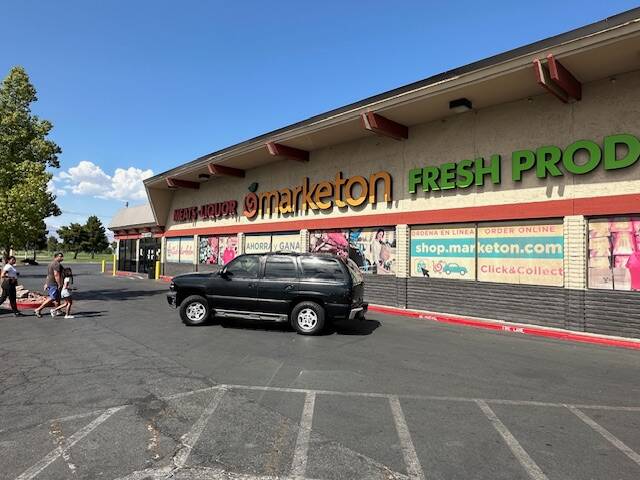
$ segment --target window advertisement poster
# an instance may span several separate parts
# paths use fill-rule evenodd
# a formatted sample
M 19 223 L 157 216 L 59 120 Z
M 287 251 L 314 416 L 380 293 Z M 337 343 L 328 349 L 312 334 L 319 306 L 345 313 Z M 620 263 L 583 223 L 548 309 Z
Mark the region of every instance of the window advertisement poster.
M 564 286 L 563 267 L 563 252 L 564 246 L 563 227 L 562 223 L 530 223 L 482 225 L 478 227 L 477 262 L 478 280 L 491 282 L 553 286 Z
M 476 279 L 476 225 L 458 225 L 445 228 L 434 226 L 420 226 L 411 228 L 410 250 L 411 254 L 411 276 L 472 280 Z
M 180 237 L 179 252 L 179 263 L 193 263 L 194 259 L 194 241 L 193 237 Z
M 238 239 L 236 235 L 232 236 L 219 236 L 219 258 L 218 263 L 221 265 L 225 265 L 235 258 L 238 253 Z
M 205 237 L 199 237 L 199 264 L 217 264 L 219 255 L 219 241 L 218 237 L 214 236 L 209 236 Z
M 377 228 L 373 229 L 353 229 L 349 230 L 348 240 L 349 244 L 349 256 L 358 266 L 363 273 L 382 274 L 392 275 L 396 273 L 396 246 L 395 229 L 387 228 Z
M 348 230 L 324 230 L 322 231 L 315 231 L 310 233 L 310 245 L 309 243 L 310 252 L 315 253 L 334 253 L 344 258 L 348 258 L 349 254 L 349 244 L 348 240 L 349 232 Z
M 379 229 L 326 230 L 310 232 L 310 251 L 334 253 L 344 258 L 349 258 L 353 260 L 363 273 L 382 274 L 395 274 L 396 268 L 396 249 L 395 228 Z
M 279 252 L 300 252 L 300 236 L 299 231 L 298 233 L 288 234 L 273 234 L 271 244 L 272 246 L 272 251 Z
M 166 254 L 165 258 L 167 263 L 179 263 L 180 259 L 180 237 L 176 238 L 166 238 Z
M 588 282 L 589 288 L 600 289 L 634 291 L 640 291 L 640 216 L 632 217 L 619 217 L 589 220 L 588 229 L 589 233 Z
M 265 253 L 271 251 L 272 243 L 272 235 L 248 235 L 244 237 L 244 253 L 250 254 Z

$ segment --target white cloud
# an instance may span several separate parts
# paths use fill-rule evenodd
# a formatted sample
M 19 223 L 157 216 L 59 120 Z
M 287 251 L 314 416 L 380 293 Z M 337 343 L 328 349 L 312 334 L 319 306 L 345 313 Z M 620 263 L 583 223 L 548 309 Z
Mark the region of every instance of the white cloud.
M 142 200 L 147 198 L 143 184 L 143 180 L 154 175 L 151 169 L 143 170 L 133 167 L 127 169 L 117 168 L 111 180 L 111 190 L 107 193 L 106 197 L 122 200 L 132 199 L 133 200 Z
M 57 197 L 61 197 L 66 195 L 67 191 L 62 188 L 61 188 L 55 184 L 54 180 L 53 179 L 48 182 L 47 187 L 47 191 Z
M 143 170 L 135 167 L 123 168 L 116 168 L 113 177 L 103 171 L 101 167 L 89 161 L 84 160 L 65 171 L 60 172 L 50 183 L 50 192 L 69 191 L 77 195 L 83 195 L 109 199 L 126 200 L 146 200 L 146 193 L 142 181 L 154 175 L 152 170 Z

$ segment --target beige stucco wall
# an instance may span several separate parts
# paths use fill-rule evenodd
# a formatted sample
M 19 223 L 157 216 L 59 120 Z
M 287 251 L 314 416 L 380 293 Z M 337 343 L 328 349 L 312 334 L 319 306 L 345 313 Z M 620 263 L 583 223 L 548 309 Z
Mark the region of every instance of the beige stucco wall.
M 630 133 L 640 137 L 640 70 L 583 86 L 583 101 L 565 104 L 548 94 L 449 117 L 442 120 L 412 127 L 407 141 L 396 141 L 375 136 L 311 152 L 310 162 L 280 161 L 246 172 L 246 179 L 229 178 L 213 179 L 198 190 L 180 189 L 174 192 L 166 224 L 167 230 L 176 230 L 268 222 L 378 213 L 431 210 L 473 206 L 493 205 L 611 195 L 640 192 L 640 163 L 620 171 L 604 171 L 602 166 L 586 175 L 538 179 L 533 171 L 525 172 L 523 182 L 514 183 L 511 179 L 511 152 L 521 149 L 533 149 L 546 145 L 554 145 L 564 148 L 575 140 L 586 139 L 601 143 L 604 136 L 619 133 Z M 259 182 L 259 192 L 298 186 L 306 175 L 313 182 L 333 179 L 339 169 L 347 178 L 356 175 L 368 176 L 376 171 L 385 170 L 393 175 L 393 202 L 346 209 L 334 207 L 332 211 L 316 211 L 248 220 L 242 216 L 243 199 L 251 182 Z M 407 174 L 411 168 L 490 156 L 495 153 L 502 155 L 502 184 L 425 193 L 420 191 L 414 195 L 407 194 Z M 188 222 L 173 224 L 172 213 L 174 209 L 194 206 L 230 199 L 237 199 L 239 218 Z

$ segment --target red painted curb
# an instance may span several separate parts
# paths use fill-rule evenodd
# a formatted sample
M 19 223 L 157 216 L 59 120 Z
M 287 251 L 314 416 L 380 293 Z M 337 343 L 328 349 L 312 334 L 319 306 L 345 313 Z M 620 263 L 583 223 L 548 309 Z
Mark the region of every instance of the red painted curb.
M 161 275 L 159 278 L 160 281 L 167 282 L 171 282 L 171 281 L 173 277 L 169 276 L 167 276 Z
M 369 310 L 376 312 L 430 320 L 444 323 L 461 325 L 498 331 L 538 336 L 563 340 L 633 349 L 640 350 L 640 341 L 626 340 L 604 336 L 550 329 L 537 328 L 520 324 L 515 324 L 511 325 L 503 323 L 498 323 L 468 318 L 417 311 L 377 305 L 369 305 Z

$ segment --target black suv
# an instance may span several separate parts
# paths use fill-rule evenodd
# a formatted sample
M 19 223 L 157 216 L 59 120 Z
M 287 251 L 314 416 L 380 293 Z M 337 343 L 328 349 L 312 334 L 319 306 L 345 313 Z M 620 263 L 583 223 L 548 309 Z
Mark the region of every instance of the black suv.
M 205 323 L 212 315 L 218 318 L 241 318 L 285 322 L 290 321 L 292 326 L 301 334 L 317 334 L 323 329 L 326 320 L 363 318 L 368 306 L 363 301 L 364 286 L 361 272 L 353 261 L 342 259 L 336 255 L 324 254 L 269 253 L 265 254 L 248 254 L 239 256 L 216 273 L 197 273 L 180 275 L 173 278 L 167 299 L 170 305 L 179 307 L 182 320 L 186 325 L 197 325 Z

